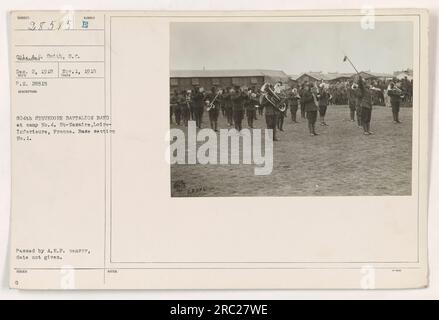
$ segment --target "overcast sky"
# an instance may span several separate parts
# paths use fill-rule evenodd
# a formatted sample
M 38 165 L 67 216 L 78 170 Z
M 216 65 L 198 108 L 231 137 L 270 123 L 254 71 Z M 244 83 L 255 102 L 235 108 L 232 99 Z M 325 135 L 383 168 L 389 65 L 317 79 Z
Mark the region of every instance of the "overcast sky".
M 411 22 L 376 22 L 374 30 L 363 30 L 358 22 L 323 22 L 315 23 L 265 22 L 261 23 L 245 22 L 241 23 L 231 22 L 201 22 L 197 23 L 171 23 L 171 44 L 170 63 L 171 69 L 241 69 L 271 69 L 282 70 L 289 74 L 299 74 L 306 71 L 341 72 L 353 72 L 352 67 L 346 62 L 341 62 L 345 52 L 359 70 L 390 73 L 394 71 L 411 68 L 413 64 L 413 31 Z

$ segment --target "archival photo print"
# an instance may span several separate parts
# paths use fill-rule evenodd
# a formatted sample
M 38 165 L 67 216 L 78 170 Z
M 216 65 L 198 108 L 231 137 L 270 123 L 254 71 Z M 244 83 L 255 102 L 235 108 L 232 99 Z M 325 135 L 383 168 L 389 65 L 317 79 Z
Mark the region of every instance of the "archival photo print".
M 414 38 L 412 22 L 398 21 L 377 21 L 370 25 L 354 22 L 174 22 L 170 24 L 170 141 L 171 197 L 332 196 L 407 196 L 412 193 L 412 143 Z

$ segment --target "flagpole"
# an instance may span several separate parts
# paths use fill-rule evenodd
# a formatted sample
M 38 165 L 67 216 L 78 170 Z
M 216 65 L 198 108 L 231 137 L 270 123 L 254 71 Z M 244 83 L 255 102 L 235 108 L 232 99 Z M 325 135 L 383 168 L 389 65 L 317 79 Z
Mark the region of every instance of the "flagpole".
M 353 64 L 350 59 L 347 55 L 345 55 L 345 59 L 348 60 L 351 65 L 354 69 L 359 76 L 359 73 L 355 66 Z

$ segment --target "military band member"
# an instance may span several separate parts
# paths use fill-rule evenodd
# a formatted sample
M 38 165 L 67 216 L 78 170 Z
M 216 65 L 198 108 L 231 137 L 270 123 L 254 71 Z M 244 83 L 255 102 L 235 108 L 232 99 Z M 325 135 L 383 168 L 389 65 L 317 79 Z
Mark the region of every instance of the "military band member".
M 177 93 L 176 106 L 174 110 L 175 120 L 177 125 L 181 125 L 182 114 L 185 103 L 184 90 L 183 92 L 179 92 Z
M 362 128 L 362 122 L 361 117 L 362 113 L 361 98 L 359 89 L 357 83 L 353 83 L 352 87 L 354 96 L 355 96 L 355 107 L 357 119 L 357 126 L 361 128 Z
M 211 128 L 215 131 L 219 131 L 217 129 L 218 119 L 220 108 L 220 99 L 219 97 L 223 91 L 219 90 L 212 86 L 211 93 L 207 94 L 205 99 L 206 107 L 208 111 L 210 124 Z
M 191 120 L 191 110 L 193 109 L 192 106 L 192 92 L 191 90 L 187 90 L 185 93 L 185 104 L 182 109 L 182 115 L 184 124 L 187 128 L 188 124 L 188 121 Z
M 257 115 L 258 113 L 262 118 L 264 111 L 264 107 L 258 103 L 257 111 Z M 259 93 L 257 94 L 258 98 L 258 102 L 260 99 L 261 94 Z M 255 120 L 257 120 L 256 118 Z
M 267 129 L 271 129 L 273 132 L 273 141 L 278 141 L 276 129 L 277 127 L 277 121 L 279 111 L 278 110 L 266 97 L 267 93 L 263 91 L 265 86 L 269 86 L 271 85 L 267 83 L 263 85 L 261 89 L 262 93 L 260 96 L 260 106 L 265 109 L 265 117 Z
M 233 121 L 235 128 L 238 132 L 242 130 L 242 122 L 244 115 L 244 104 L 245 96 L 243 92 L 241 91 L 239 86 L 236 86 L 234 90 L 231 94 L 232 107 L 233 117 Z
M 191 90 L 187 90 L 189 91 L 190 103 L 188 104 L 189 108 L 189 113 L 190 119 L 188 120 L 192 120 L 195 121 L 195 109 L 193 101 L 193 98 L 196 91 L 198 91 L 198 88 L 196 87 Z
M 192 98 L 193 103 L 193 107 L 196 124 L 197 127 L 201 129 L 202 123 L 202 117 L 204 110 L 203 102 L 204 100 L 204 88 L 202 87 L 198 87 L 200 88 L 196 88 L 195 92 Z
M 370 126 L 372 110 L 373 102 L 373 96 L 374 92 L 370 84 L 366 83 L 360 75 L 358 86 L 360 100 L 361 110 L 361 119 L 364 135 L 370 135 L 374 133 L 370 131 Z
M 231 127 L 233 124 L 233 107 L 232 100 L 231 98 L 233 93 L 236 91 L 228 86 L 223 94 L 223 100 L 224 104 L 225 114 L 227 121 L 228 126 Z
M 221 113 L 223 117 L 226 117 L 226 115 L 225 102 L 224 97 L 225 91 L 221 89 L 222 90 L 222 94 L 219 97 L 220 103 L 220 107 Z
M 262 94 L 261 89 L 260 87 L 257 91 L 255 91 L 257 94 L 257 99 L 258 103 L 257 108 L 257 114 L 262 117 L 264 114 L 264 106 L 260 104 Z
M 171 92 L 170 103 L 170 123 L 173 123 L 173 116 L 175 112 L 175 110 L 177 106 L 178 97 L 178 92 L 175 90 L 172 94 Z
M 254 128 L 253 124 L 256 116 L 256 106 L 258 103 L 257 97 L 256 93 L 255 93 L 250 90 L 249 91 L 249 97 L 246 101 L 246 108 L 245 110 L 247 118 L 248 127 L 250 128 Z
M 286 108 L 284 112 L 278 110 L 277 119 L 277 127 L 279 130 L 280 131 L 284 131 L 283 129 L 284 119 L 286 116 Z M 283 82 L 279 81 L 274 85 L 274 87 L 273 89 L 275 94 L 284 101 L 286 102 L 286 98 L 282 91 L 282 83 Z
M 278 127 L 279 131 L 283 131 L 281 132 L 285 131 L 283 129 L 284 120 L 286 116 L 287 109 L 286 108 L 284 112 L 280 111 L 278 112 L 277 123 L 277 129 Z
M 306 118 L 306 114 L 305 107 L 301 100 L 300 107 L 301 119 L 305 119 Z M 303 94 L 305 90 L 305 86 L 308 84 L 307 82 L 303 84 L 298 91 L 300 97 L 303 97 Z
M 401 101 L 402 97 L 403 99 L 402 90 L 395 86 L 394 82 L 390 82 L 388 87 L 387 94 L 390 98 L 390 102 L 392 110 L 393 118 L 393 123 L 401 123 L 399 119 L 399 114 Z
M 293 88 L 291 93 L 288 98 L 288 104 L 290 108 L 291 115 L 292 121 L 293 123 L 297 123 L 297 113 L 300 102 L 300 96 L 298 93 L 298 92 L 297 88 Z
M 348 106 L 349 104 L 350 114 L 350 119 L 353 123 L 355 121 L 356 103 L 356 97 L 354 89 L 352 87 L 353 83 L 351 80 L 348 84 L 347 90 Z
M 255 86 L 252 86 L 249 90 L 249 97 L 252 98 L 252 94 L 253 92 L 256 96 L 255 100 L 254 98 L 255 103 L 254 104 L 254 120 L 258 120 L 257 115 L 259 111 L 258 108 L 259 108 L 258 103 L 259 99 L 258 98 L 257 90 L 256 90 Z
M 317 94 L 319 108 L 320 122 L 321 126 L 327 126 L 325 119 L 328 104 L 331 97 L 329 93 L 329 88 L 326 84 L 322 84 L 321 87 L 321 91 Z
M 309 84 L 304 85 L 304 91 L 302 95 L 301 103 L 306 113 L 306 117 L 308 121 L 308 125 L 309 131 L 311 136 L 315 136 L 318 135 L 315 130 L 315 125 L 317 118 L 318 107 L 317 94 L 317 87 L 310 88 Z

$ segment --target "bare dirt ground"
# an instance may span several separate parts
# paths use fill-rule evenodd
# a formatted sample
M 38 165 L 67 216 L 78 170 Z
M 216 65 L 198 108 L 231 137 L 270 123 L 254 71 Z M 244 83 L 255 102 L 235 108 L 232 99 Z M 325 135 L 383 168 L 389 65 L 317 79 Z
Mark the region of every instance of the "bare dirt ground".
M 297 113 L 299 124 L 292 123 L 289 112 L 284 125 L 284 132 L 279 133 L 280 141 L 274 143 L 274 167 L 271 175 L 257 177 L 254 173 L 254 165 L 200 165 L 175 164 L 171 166 L 171 188 L 173 197 L 216 196 L 322 196 L 411 195 L 412 145 L 412 108 L 402 108 L 400 114 L 401 124 L 393 124 L 391 108 L 375 106 L 372 113 L 371 130 L 375 133 L 370 136 L 364 136 L 361 129 L 349 120 L 349 110 L 347 106 L 329 106 L 326 118 L 327 127 L 316 125 L 319 136 L 309 136 L 306 119 L 300 119 L 300 112 Z M 265 128 L 265 117 L 259 115 L 254 128 Z M 220 115 L 218 128 L 228 128 L 224 118 Z M 203 126 L 208 127 L 208 116 L 205 112 Z M 172 123 L 171 127 L 185 129 Z M 246 118 L 242 125 L 246 129 Z

